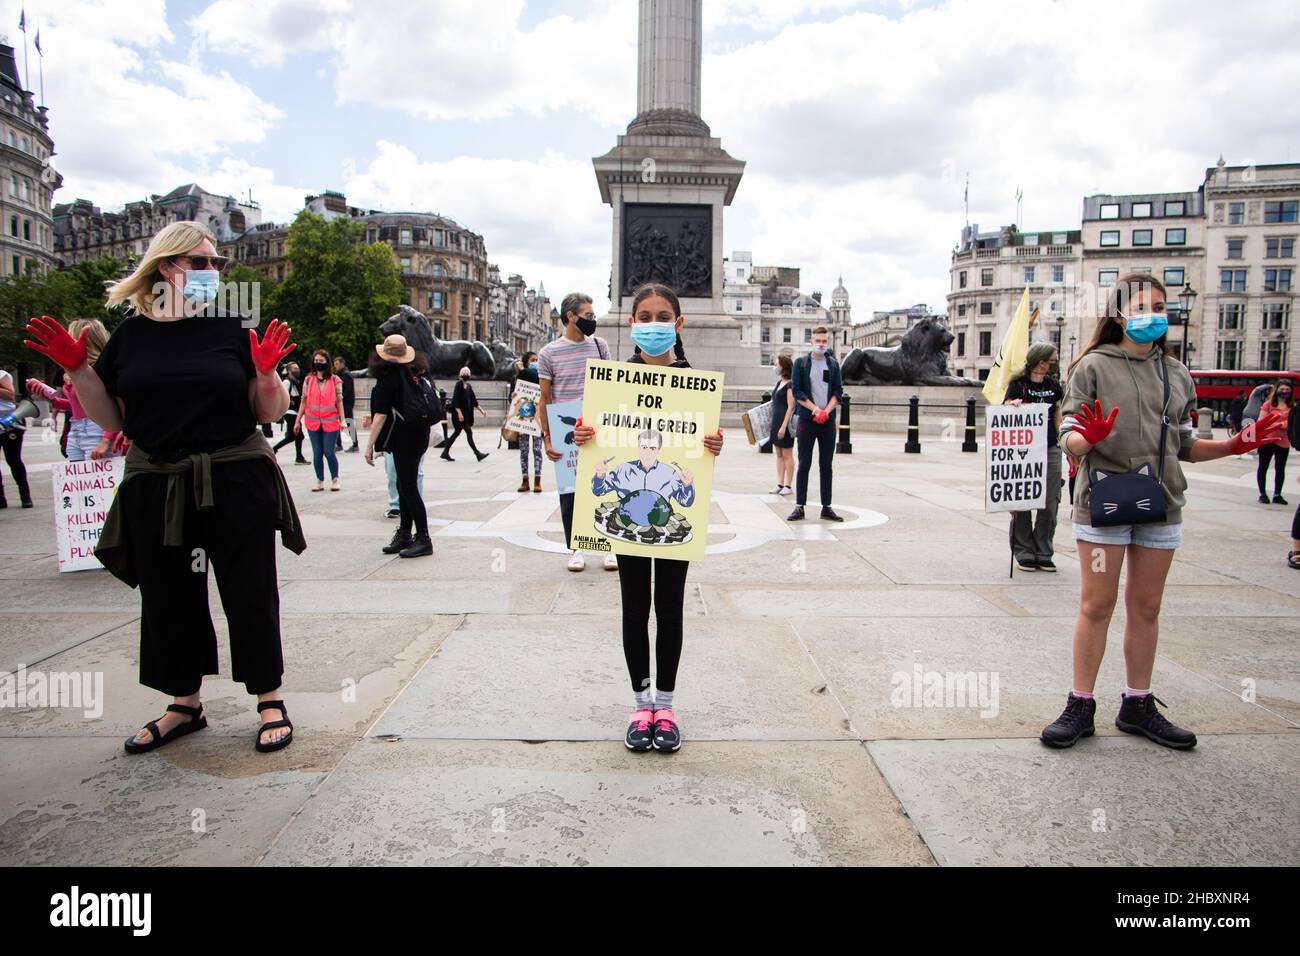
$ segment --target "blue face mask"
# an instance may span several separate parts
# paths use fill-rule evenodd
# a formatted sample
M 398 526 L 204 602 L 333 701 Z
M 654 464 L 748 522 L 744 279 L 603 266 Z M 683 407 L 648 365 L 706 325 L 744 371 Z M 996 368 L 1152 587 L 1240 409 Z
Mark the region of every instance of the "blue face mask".
M 824 356 L 828 350 L 828 345 L 824 345 L 814 344 L 812 351 L 819 356 Z
M 1126 322 L 1124 333 L 1131 341 L 1140 344 L 1148 344 L 1154 342 L 1167 333 L 1168 325 L 1167 315 L 1163 312 L 1130 316 L 1126 316 Z
M 528 368 L 531 370 L 538 370 L 538 364 L 535 360 L 534 362 L 530 362 Z
M 677 336 L 675 322 L 653 322 L 643 323 L 639 322 L 633 324 L 631 331 L 631 337 L 634 343 L 646 354 L 652 356 L 659 356 L 665 353 L 674 346 Z
M 195 305 L 205 305 L 217 299 L 219 285 L 219 273 L 214 270 L 186 270 L 183 291 L 184 298 L 189 302 Z

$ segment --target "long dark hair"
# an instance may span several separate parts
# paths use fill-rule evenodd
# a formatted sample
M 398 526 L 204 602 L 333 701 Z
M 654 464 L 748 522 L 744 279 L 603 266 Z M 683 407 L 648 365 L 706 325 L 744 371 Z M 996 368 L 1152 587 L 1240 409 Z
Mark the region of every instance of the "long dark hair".
M 637 308 L 641 302 L 650 297 L 657 296 L 665 298 L 671 306 L 675 317 L 680 317 L 682 313 L 679 300 L 674 290 L 663 284 L 650 282 L 643 284 L 634 291 L 631 310 L 634 317 Z M 674 355 L 678 361 L 687 361 L 680 332 L 678 332 L 674 346 Z M 641 348 L 637 345 L 634 349 L 634 354 L 641 354 Z
M 1108 297 L 1105 314 L 1099 319 L 1089 342 L 1068 369 L 1071 373 L 1086 354 L 1105 344 L 1120 344 L 1124 334 L 1123 324 L 1115 321 L 1127 307 L 1129 303 L 1140 295 L 1143 290 L 1149 288 L 1158 291 L 1162 296 L 1166 295 L 1165 285 L 1150 274 L 1131 272 L 1119 278 Z M 1165 334 L 1153 343 L 1167 356 L 1170 352 Z

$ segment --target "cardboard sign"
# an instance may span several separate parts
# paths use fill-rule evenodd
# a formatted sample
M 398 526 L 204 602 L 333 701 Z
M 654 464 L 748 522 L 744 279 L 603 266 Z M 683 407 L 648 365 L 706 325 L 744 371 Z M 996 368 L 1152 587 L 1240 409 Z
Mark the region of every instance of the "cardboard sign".
M 1028 511 L 1046 507 L 1046 460 L 1049 405 L 1039 404 L 988 406 L 986 412 L 986 513 Z
M 504 427 L 526 435 L 540 437 L 542 433 L 536 415 L 540 402 L 541 392 L 540 385 L 521 379 L 516 381 L 507 412 Z
M 771 441 L 771 424 L 774 404 L 770 401 L 745 412 L 742 416 L 742 421 L 749 443 L 763 446 Z
M 588 360 L 582 410 L 583 423 L 596 427 L 596 437 L 579 449 L 571 546 L 581 550 L 687 560 L 702 558 L 706 541 L 714 459 L 701 440 L 718 429 L 724 376 L 720 373 L 667 366 Z
M 562 454 L 562 458 L 554 462 L 555 476 L 557 491 L 561 494 L 573 493 L 575 488 L 578 454 L 578 448 L 573 439 L 573 432 L 578 418 L 581 414 L 582 404 L 581 400 L 546 405 L 552 449 Z
M 54 500 L 55 526 L 58 555 L 58 571 L 65 572 L 102 568 L 94 553 L 102 527 L 124 473 L 125 457 L 119 456 L 95 461 L 56 463 L 51 466 Z

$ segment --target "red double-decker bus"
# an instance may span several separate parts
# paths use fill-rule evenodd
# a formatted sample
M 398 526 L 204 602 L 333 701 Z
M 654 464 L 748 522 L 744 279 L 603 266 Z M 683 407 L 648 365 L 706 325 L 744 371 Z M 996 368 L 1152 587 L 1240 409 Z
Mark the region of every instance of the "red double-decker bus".
M 1300 372 L 1292 371 L 1195 370 L 1189 370 L 1195 385 L 1198 407 L 1210 407 L 1213 411 L 1213 421 L 1216 426 L 1226 426 L 1229 405 L 1243 390 L 1248 399 L 1253 389 L 1262 384 L 1273 384 L 1282 380 L 1290 380 L 1294 386 L 1300 386 Z

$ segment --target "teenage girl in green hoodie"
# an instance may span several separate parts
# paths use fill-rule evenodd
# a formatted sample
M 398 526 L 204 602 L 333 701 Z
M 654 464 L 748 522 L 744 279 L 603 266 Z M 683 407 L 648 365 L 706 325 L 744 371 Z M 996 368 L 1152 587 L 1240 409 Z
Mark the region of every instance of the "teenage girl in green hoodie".
M 1179 462 L 1207 461 L 1242 453 L 1278 439 L 1287 427 L 1284 417 L 1271 413 L 1229 439 L 1218 441 L 1195 439 L 1191 418 L 1196 402 L 1194 385 L 1185 366 L 1166 355 L 1165 287 L 1148 273 L 1130 273 L 1117 281 L 1091 340 L 1071 368 L 1063 405 L 1062 447 L 1074 458 L 1084 458 L 1074 496 L 1073 533 L 1078 543 L 1081 578 L 1080 606 L 1073 639 L 1073 687 L 1062 715 L 1041 732 L 1044 745 L 1065 748 L 1094 733 L 1094 686 L 1105 648 L 1108 627 L 1117 600 L 1120 570 L 1128 560 L 1124 649 L 1128 686 L 1122 695 L 1116 726 L 1171 748 L 1194 748 L 1197 737 L 1159 715 L 1150 689 L 1158 636 L 1158 618 L 1167 574 L 1182 537 L 1181 513 L 1186 485 Z M 1092 527 L 1089 517 L 1093 470 L 1119 474 L 1148 464 L 1153 478 L 1158 473 L 1162 416 L 1168 416 L 1163 477 L 1166 519 L 1158 523 Z M 1163 406 L 1162 363 L 1168 375 L 1169 397 Z

